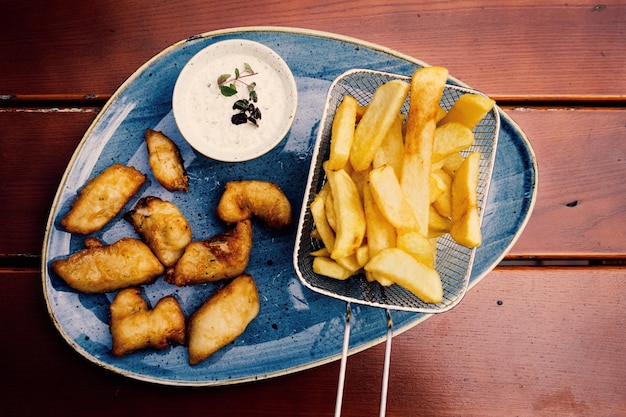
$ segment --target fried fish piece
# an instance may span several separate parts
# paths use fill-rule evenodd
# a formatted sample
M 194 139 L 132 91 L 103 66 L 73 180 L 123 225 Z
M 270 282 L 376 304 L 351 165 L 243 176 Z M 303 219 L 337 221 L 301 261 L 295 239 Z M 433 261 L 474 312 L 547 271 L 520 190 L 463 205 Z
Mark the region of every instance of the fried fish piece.
M 220 289 L 199 307 L 189 319 L 187 334 L 189 362 L 192 366 L 206 359 L 215 352 L 234 340 L 243 333 L 249 324 L 257 315 L 260 309 L 260 305 L 257 288 L 252 276 L 248 274 L 242 274 Z
M 87 293 L 104 293 L 127 287 L 151 283 L 164 272 L 164 267 L 146 244 L 138 239 L 126 237 L 106 246 L 93 237 L 86 240 L 86 248 L 73 254 L 67 258 L 54 261 L 51 265 L 52 270 L 64 280 L 68 285 L 76 290 Z
M 120 291 L 115 297 L 110 306 L 111 319 L 110 324 L 110 331 L 112 338 L 112 352 L 114 356 L 120 357 L 137 350 L 147 348 L 164 349 L 171 344 L 184 344 L 186 331 L 185 318 L 177 299 L 173 296 L 166 296 L 160 299 L 152 310 L 141 295 L 139 288 L 132 287 Z
M 158 197 L 148 196 L 139 200 L 133 210 L 125 214 L 124 218 L 132 225 L 134 229 L 149 246 L 164 266 L 168 267 L 174 265 L 182 255 L 186 247 L 192 240 L 192 233 L 191 228 L 187 220 L 176 205 L 169 201 L 164 201 Z
M 188 191 L 188 178 L 178 146 L 169 138 L 161 132 L 150 129 L 147 129 L 145 133 L 145 140 L 149 155 L 149 163 L 153 173 L 158 182 L 166 189 L 170 191 Z
M 87 182 L 71 205 L 71 209 L 61 220 L 61 225 L 68 231 L 72 233 L 87 234 L 93 233 L 99 230 L 114 217 L 115 217 L 128 201 L 139 189 L 145 181 L 145 176 L 139 171 L 133 167 L 115 163 Z
M 293 220 L 292 209 L 290 202 L 278 185 L 271 182 L 256 180 L 245 180 L 241 181 L 233 181 L 226 184 L 225 190 L 217 206 L 217 213 L 220 218 L 227 223 L 232 223 L 257 216 L 270 227 L 277 229 L 283 229 L 292 224 Z
M 216 281 L 235 277 L 243 272 L 247 266 L 252 245 L 252 227 L 250 219 L 238 222 L 235 228 L 205 240 L 192 242 L 185 249 L 183 254 L 176 264 L 168 269 L 165 278 L 166 282 L 180 286 L 190 285 Z

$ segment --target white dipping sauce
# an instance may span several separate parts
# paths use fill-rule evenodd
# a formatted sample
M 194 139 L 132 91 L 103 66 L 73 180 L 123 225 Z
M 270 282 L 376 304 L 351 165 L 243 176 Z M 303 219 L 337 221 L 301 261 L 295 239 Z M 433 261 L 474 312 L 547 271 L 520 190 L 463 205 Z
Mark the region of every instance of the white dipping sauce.
M 175 87 L 173 105 L 176 122 L 186 140 L 198 151 L 212 158 L 227 161 L 241 161 L 251 159 L 267 152 L 280 142 L 288 131 L 295 116 L 297 102 L 295 82 L 289 69 L 280 57 L 263 45 L 243 40 L 222 41 L 206 48 L 193 57 L 183 70 Z M 240 111 L 233 108 L 233 104 L 240 99 L 250 100 L 247 86 L 241 82 L 249 84 L 254 82 L 258 101 L 252 103 L 261 111 L 261 119 L 257 120 L 258 127 L 249 122 L 238 125 L 233 124 L 231 118 Z M 240 70 L 240 81 L 233 81 L 238 93 L 228 98 L 221 93 L 217 80 L 223 74 L 230 74 L 234 79 L 236 67 Z M 256 73 L 250 76 L 245 71 L 245 63 Z

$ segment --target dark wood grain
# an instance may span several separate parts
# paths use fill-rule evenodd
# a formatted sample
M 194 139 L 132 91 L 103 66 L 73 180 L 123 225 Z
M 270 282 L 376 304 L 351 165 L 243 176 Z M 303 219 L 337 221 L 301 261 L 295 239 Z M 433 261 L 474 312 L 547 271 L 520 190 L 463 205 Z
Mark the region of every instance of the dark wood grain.
M 0 195 L 4 196 L 5 204 L 0 204 L 0 227 L 3 231 L 0 235 L 0 258 L 15 255 L 31 255 L 40 253 L 48 215 L 63 174 L 78 144 L 97 113 L 91 110 L 72 111 L 68 109 L 61 111 L 44 109 L 40 111 L 20 111 L 0 112 L 0 132 L 11 132 L 4 135 L 0 141 L 0 153 L 2 160 L 0 167 Z
M 110 94 L 143 63 L 171 44 L 196 34 L 232 27 L 267 25 L 293 27 L 325 31 L 353 37 L 388 47 L 431 64 L 447 66 L 451 73 L 473 86 L 493 96 L 534 97 L 624 97 L 626 85 L 623 69 L 626 65 L 623 47 L 626 37 L 626 5 L 619 1 L 601 3 L 523 0 L 477 5 L 476 1 L 435 2 L 370 0 L 355 2 L 304 0 L 293 2 L 267 0 L 240 7 L 224 1 L 191 0 L 184 2 L 131 2 L 120 0 L 86 3 L 82 1 L 38 2 L 37 6 L 18 0 L 3 1 L 3 23 L 0 27 L 0 51 L 5 58 L 0 63 L 0 95 L 76 94 L 94 96 Z
M 538 163 L 538 190 L 535 208 L 525 231 L 510 253 L 511 257 L 578 258 L 624 258 L 626 254 L 621 224 L 626 220 L 626 181 L 622 180 L 626 175 L 626 121 L 624 109 L 595 109 L 555 108 L 538 110 L 534 109 L 517 108 L 509 112 L 527 135 L 535 152 Z
M 623 333 L 614 331 L 626 327 L 625 290 L 623 268 L 550 268 L 537 275 L 536 268 L 498 268 L 470 291 L 460 305 L 451 311 L 433 317 L 393 339 L 388 405 L 388 415 L 451 416 L 623 416 L 626 409 L 626 368 L 623 363 L 626 352 L 626 339 Z M 0 273 L 0 293 L 12 295 L 3 299 L 0 308 L 2 318 L 0 354 L 4 359 L 2 388 L 6 398 L 0 403 L 0 415 L 45 415 L 52 409 L 57 416 L 132 416 L 158 413 L 162 415 L 212 416 L 332 416 L 338 373 L 337 362 L 295 374 L 243 385 L 194 389 L 157 386 L 123 378 L 88 362 L 66 344 L 57 333 L 46 313 L 38 273 Z M 373 416 L 377 414 L 385 346 L 379 345 L 348 358 L 343 416 Z
M 246 384 L 206 388 L 174 388 L 138 382 L 104 370 L 80 356 L 63 340 L 48 314 L 42 292 L 39 259 L 48 214 L 61 178 L 79 142 L 109 96 L 141 65 L 167 47 L 192 35 L 235 27 L 265 26 L 310 29 L 361 39 L 449 69 L 451 74 L 496 98 L 527 135 L 536 155 L 539 171 L 537 204 L 524 232 L 508 254 L 509 266 L 499 266 L 478 283 L 455 310 L 433 317 L 393 338 L 387 415 L 431 417 L 572 416 L 626 417 L 626 284 L 624 224 L 626 220 L 626 4 L 622 1 L 601 2 L 518 0 L 503 2 L 454 1 L 405 1 L 263 0 L 251 3 L 195 0 L 168 2 L 112 0 L 103 2 L 6 0 L 0 30 L 0 222 L 0 354 L 3 376 L 0 416 L 139 416 L 158 415 L 203 416 L 333 416 L 339 362 L 276 378 Z M 349 357 L 342 416 L 377 416 L 382 376 L 384 345 L 379 345 Z M 551 258 L 569 266 L 546 266 Z

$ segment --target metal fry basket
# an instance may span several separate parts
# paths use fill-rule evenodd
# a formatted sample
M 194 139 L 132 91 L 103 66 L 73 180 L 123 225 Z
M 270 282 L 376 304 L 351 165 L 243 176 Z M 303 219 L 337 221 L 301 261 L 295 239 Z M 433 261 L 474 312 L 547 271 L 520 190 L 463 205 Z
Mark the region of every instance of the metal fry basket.
M 321 248 L 321 242 L 309 236 L 315 227 L 309 207 L 315 196 L 326 181 L 322 165 L 329 155 L 332 124 L 335 112 L 344 95 L 350 95 L 356 98 L 361 106 L 369 103 L 377 87 L 393 79 L 398 79 L 410 82 L 410 77 L 370 70 L 356 69 L 344 73 L 333 82 L 329 90 L 314 150 L 300 218 L 294 253 L 294 263 L 297 274 L 304 285 L 313 291 L 354 303 L 377 307 L 415 312 L 434 313 L 447 311 L 456 305 L 462 298 L 467 290 L 476 249 L 469 249 L 458 244 L 447 234 L 438 239 L 437 245 L 436 268 L 441 276 L 444 292 L 443 302 L 436 304 L 430 304 L 424 302 L 407 290 L 397 285 L 382 286 L 375 282 L 368 282 L 362 273 L 343 281 L 333 279 L 313 273 L 311 252 Z M 465 152 L 481 151 L 478 192 L 478 203 L 481 222 L 485 206 L 495 158 L 500 121 L 497 106 L 492 110 L 478 124 L 473 131 L 475 138 L 474 144 Z M 447 111 L 460 96 L 468 93 L 483 94 L 474 90 L 454 85 L 447 84 L 442 95 L 440 105 Z M 410 96 L 404 104 L 402 112 L 408 113 Z
M 313 257 L 310 253 L 321 248 L 323 244 L 310 236 L 315 227 L 309 206 L 326 181 L 322 164 L 329 156 L 332 126 L 335 112 L 344 95 L 351 95 L 362 105 L 369 104 L 378 86 L 394 79 L 410 82 L 410 77 L 369 70 L 357 69 L 342 74 L 331 84 L 324 109 L 311 164 L 300 217 L 294 252 L 294 266 L 303 285 L 316 292 L 346 301 L 347 310 L 335 409 L 335 417 L 339 417 L 341 413 L 347 356 L 349 348 L 350 330 L 354 319 L 351 309 L 351 303 L 359 304 L 386 309 L 387 321 L 387 332 L 379 417 L 385 416 L 393 323 L 390 310 L 399 310 L 428 313 L 439 313 L 449 310 L 460 302 L 467 290 L 476 249 L 469 249 L 458 244 L 447 234 L 437 240 L 436 268 L 441 278 L 444 292 L 443 301 L 437 304 L 426 303 L 407 290 L 397 285 L 383 286 L 376 282 L 369 282 L 361 273 L 344 280 L 337 280 L 316 274 L 312 269 Z M 464 152 L 481 151 L 478 191 L 478 204 L 481 223 L 486 202 L 494 164 L 500 123 L 498 110 L 496 105 L 473 130 L 475 138 L 473 145 Z M 467 88 L 446 84 L 439 104 L 448 111 L 460 96 L 469 93 L 482 94 Z M 410 97 L 408 97 L 402 109 L 402 113 L 408 113 Z

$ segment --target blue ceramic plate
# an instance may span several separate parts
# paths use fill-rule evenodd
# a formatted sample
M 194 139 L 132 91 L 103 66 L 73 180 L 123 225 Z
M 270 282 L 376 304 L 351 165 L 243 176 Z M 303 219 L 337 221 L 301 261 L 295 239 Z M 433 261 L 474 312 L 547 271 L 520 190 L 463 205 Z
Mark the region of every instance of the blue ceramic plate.
M 346 308 L 344 302 L 312 292 L 301 285 L 291 264 L 296 229 L 278 233 L 255 222 L 253 250 L 247 272 L 256 277 L 261 303 L 260 313 L 237 340 L 196 366 L 188 366 L 186 348 L 179 346 L 160 351 L 139 351 L 120 359 L 112 356 L 108 309 L 114 294 L 90 295 L 75 292 L 50 270 L 50 262 L 81 250 L 86 237 L 68 234 L 59 225 L 76 193 L 88 180 L 115 162 L 132 165 L 147 175 L 146 184 L 114 220 L 93 236 L 109 244 L 124 236 L 136 236 L 131 226 L 120 218 L 141 196 L 154 195 L 173 201 L 186 216 L 191 225 L 194 239 L 203 239 L 223 231 L 225 227 L 214 214 L 216 205 L 226 181 L 260 178 L 278 183 L 293 204 L 294 213 L 299 213 L 318 129 L 329 86 L 336 77 L 352 68 L 364 68 L 409 75 L 424 63 L 382 47 L 331 34 L 282 28 L 254 27 L 207 33 L 180 42 L 163 51 L 136 71 L 116 92 L 87 131 L 71 160 L 57 192 L 47 225 L 42 256 L 42 275 L 44 295 L 51 318 L 64 339 L 80 354 L 95 364 L 128 377 L 161 384 L 199 386 L 232 384 L 278 376 L 327 363 L 340 358 Z M 259 158 L 241 163 L 228 163 L 211 160 L 194 151 L 181 137 L 172 116 L 172 92 L 179 73 L 188 60 L 203 48 L 218 41 L 239 38 L 259 42 L 273 49 L 288 63 L 296 79 L 299 101 L 296 117 L 290 132 L 276 148 Z M 506 114 L 502 114 L 500 135 L 492 181 L 483 223 L 484 244 L 476 251 L 470 286 L 476 284 L 501 260 L 520 235 L 528 220 L 535 201 L 537 174 L 534 154 L 523 132 Z M 190 193 L 169 193 L 157 184 L 148 166 L 144 135 L 146 128 L 161 130 L 179 145 L 189 176 Z M 387 323 L 384 309 L 353 306 L 354 321 L 350 344 L 351 354 L 384 341 Z M 171 294 L 177 297 L 186 315 L 190 314 L 214 291 L 218 283 L 179 288 L 160 280 L 142 288 L 143 294 L 152 306 L 163 296 Z M 396 334 L 412 327 L 430 316 L 420 313 L 392 312 Z M 464 85 L 453 78 L 452 83 Z

